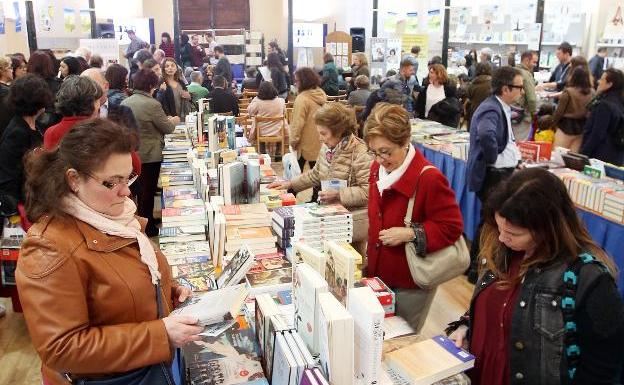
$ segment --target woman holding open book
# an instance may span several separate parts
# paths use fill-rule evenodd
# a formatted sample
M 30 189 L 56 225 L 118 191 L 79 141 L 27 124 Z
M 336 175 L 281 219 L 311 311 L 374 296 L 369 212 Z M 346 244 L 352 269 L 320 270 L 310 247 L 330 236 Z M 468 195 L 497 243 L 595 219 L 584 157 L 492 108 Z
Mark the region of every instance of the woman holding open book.
M 614 281 L 615 265 L 606 254 L 593 240 L 581 223 L 563 182 L 555 175 L 545 170 L 533 168 L 516 172 L 491 195 L 484 210 L 484 225 L 481 236 L 482 273 L 476 285 L 469 311 L 461 320 L 451 324 L 447 330 L 456 345 L 468 348 L 476 358 L 474 367 L 469 374 L 474 385 L 493 385 L 514 383 L 539 384 L 617 384 L 624 354 L 624 304 Z
M 386 103 L 378 103 L 367 120 L 365 130 L 369 153 L 374 159 L 370 170 L 368 204 L 369 229 L 368 234 L 368 260 L 367 277 L 380 277 L 396 294 L 396 313 L 403 318 L 418 332 L 423 325 L 436 290 L 421 290 L 414 281 L 410 272 L 405 247 L 407 242 L 413 242 L 419 257 L 455 244 L 462 235 L 463 226 L 461 214 L 453 191 L 444 175 L 430 164 L 425 158 L 410 142 L 411 127 L 409 114 L 402 106 Z M 414 197 L 410 223 L 404 223 L 409 201 Z
M 172 349 L 198 339 L 202 328 L 196 325 L 197 320 L 190 317 L 168 316 L 175 303 L 183 301 L 191 294 L 190 290 L 175 283 L 166 259 L 144 234 L 145 220 L 135 216 L 136 207 L 129 197 L 129 186 L 137 179 L 132 170 L 131 152 L 137 145 L 137 138 L 127 130 L 107 120 L 95 119 L 79 123 L 63 137 L 58 148 L 33 153 L 27 157 L 26 206 L 28 217 L 34 223 L 24 241 L 16 272 L 16 279 L 31 339 L 42 361 L 43 383 L 57 385 L 73 383 L 88 384 L 90 379 L 109 380 L 108 384 L 148 383 L 158 385 L 170 384 L 165 377 L 170 375 L 168 365 L 172 358 Z

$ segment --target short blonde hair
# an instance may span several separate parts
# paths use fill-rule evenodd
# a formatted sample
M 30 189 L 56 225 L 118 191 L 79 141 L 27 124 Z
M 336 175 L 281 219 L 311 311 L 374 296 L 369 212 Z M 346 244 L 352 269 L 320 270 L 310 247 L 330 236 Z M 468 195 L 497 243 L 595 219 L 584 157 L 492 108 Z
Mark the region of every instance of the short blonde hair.
M 12 66 L 11 59 L 7 57 L 0 57 L 0 71 L 5 71 L 9 69 L 13 70 L 12 69 Z
M 355 79 L 355 84 L 358 89 L 368 89 L 370 85 L 370 83 L 369 78 L 365 75 L 358 75 Z
M 398 105 L 383 102 L 377 104 L 366 121 L 364 131 L 366 132 L 365 139 L 367 145 L 373 137 L 384 137 L 393 143 L 401 146 L 406 144 L 409 140 L 411 136 L 411 127 L 409 114 L 403 107 Z
M 360 65 L 363 66 L 368 66 L 368 60 L 365 54 L 360 52 L 356 52 L 358 53 L 353 53 L 353 55 L 351 56 L 357 57 L 360 62 Z
M 343 104 L 338 102 L 330 102 L 318 109 L 314 115 L 314 121 L 316 125 L 327 127 L 334 137 L 341 138 L 357 132 L 358 126 L 354 110 L 349 108 Z

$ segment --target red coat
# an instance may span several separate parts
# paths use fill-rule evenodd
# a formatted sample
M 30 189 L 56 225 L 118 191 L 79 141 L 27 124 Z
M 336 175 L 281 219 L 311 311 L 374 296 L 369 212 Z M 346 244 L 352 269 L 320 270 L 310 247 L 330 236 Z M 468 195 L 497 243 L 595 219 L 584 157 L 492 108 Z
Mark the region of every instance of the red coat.
M 379 164 L 374 161 L 371 167 L 369 182 L 369 201 L 368 210 L 369 222 L 367 255 L 368 259 L 367 276 L 372 277 L 380 277 L 389 287 L 406 289 L 417 288 L 411 277 L 405 254 L 404 244 L 395 247 L 383 246 L 379 240 L 379 231 L 395 227 L 404 227 L 404 219 L 409 199 L 414 193 L 422 168 L 430 164 L 416 148 L 416 154 L 403 176 L 380 196 L 376 183 L 379 178 Z M 423 224 L 426 235 L 428 253 L 439 250 L 454 243 L 463 232 L 462 216 L 453 191 L 450 187 L 445 176 L 438 169 L 430 169 L 423 174 L 419 184 L 419 190 L 416 195 L 411 222 Z
M 45 131 L 43 147 L 48 150 L 57 146 L 64 135 L 76 124 L 91 117 L 87 116 L 71 116 L 69 117 L 63 117 L 61 121 L 55 125 L 50 127 Z M 132 163 L 134 172 L 137 174 L 141 174 L 141 163 L 140 158 L 134 150 L 132 153 Z

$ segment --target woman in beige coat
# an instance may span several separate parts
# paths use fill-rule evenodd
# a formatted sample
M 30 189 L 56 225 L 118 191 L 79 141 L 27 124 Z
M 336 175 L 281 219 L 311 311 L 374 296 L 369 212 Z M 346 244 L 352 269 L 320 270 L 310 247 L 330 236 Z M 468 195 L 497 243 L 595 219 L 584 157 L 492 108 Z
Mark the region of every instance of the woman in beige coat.
M 321 144 L 314 120 L 314 113 L 326 102 L 327 98 L 325 93 L 320 87 L 320 77 L 310 68 L 304 67 L 299 69 L 295 73 L 295 83 L 299 93 L 294 103 L 292 117 L 289 130 L 289 143 L 293 150 L 297 152 L 299 165 L 302 170 L 306 161 L 309 161 L 310 169 L 314 167 L 316 158 L 321 146 Z
M 329 103 L 317 110 L 313 118 L 319 136 L 323 144 L 318 153 L 318 157 L 314 167 L 291 181 L 271 183 L 270 188 L 290 189 L 296 193 L 311 187 L 320 190 L 322 181 L 332 179 L 346 181 L 346 186 L 338 189 L 328 189 L 318 193 L 318 201 L 325 204 L 340 203 L 354 213 L 354 232 L 353 241 L 358 242 L 366 239 L 367 228 L 366 211 L 369 187 L 369 171 L 372 160 L 367 151 L 367 147 L 363 140 L 356 136 L 358 125 L 353 111 L 340 103 Z M 360 210 L 363 215 L 359 218 Z

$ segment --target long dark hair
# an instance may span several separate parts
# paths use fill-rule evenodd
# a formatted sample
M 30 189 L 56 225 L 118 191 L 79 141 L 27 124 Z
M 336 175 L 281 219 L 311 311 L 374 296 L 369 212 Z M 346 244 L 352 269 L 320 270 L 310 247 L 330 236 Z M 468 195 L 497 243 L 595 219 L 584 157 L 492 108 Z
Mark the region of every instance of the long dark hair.
M 481 237 L 481 256 L 487 260 L 486 266 L 498 277 L 502 279 L 501 286 L 507 286 L 521 281 L 531 267 L 557 260 L 571 261 L 583 252 L 589 252 L 610 269 L 611 274 L 615 276 L 617 272 L 615 265 L 605 252 L 595 243 L 579 219 L 572 201 L 563 182 L 551 172 L 537 168 L 519 170 L 498 187 L 488 199 L 484 212 L 484 225 Z M 506 260 L 509 250 L 499 239 L 500 234 L 495 219 L 495 213 L 515 225 L 529 230 L 536 244 L 534 254 L 522 261 L 519 274 L 515 277 L 508 276 L 506 269 Z
M 589 72 L 581 66 L 575 68 L 568 78 L 567 83 L 567 87 L 573 87 L 579 89 L 582 94 L 586 95 L 590 94 L 593 88 Z
M 612 92 L 620 96 L 620 97 L 624 103 L 624 73 L 618 69 L 610 68 L 605 71 L 606 81 L 612 85 L 608 92 Z
M 66 179 L 66 173 L 68 169 L 73 168 L 84 174 L 96 171 L 112 154 L 129 154 L 137 148 L 137 137 L 126 128 L 118 125 L 109 120 L 97 118 L 77 123 L 62 139 L 58 147 L 52 150 L 36 150 L 28 154 L 25 159 L 26 181 L 25 185 L 26 199 L 26 212 L 30 221 L 36 222 L 42 215 L 63 216 L 62 208 L 59 204 L 59 200 L 71 192 Z

